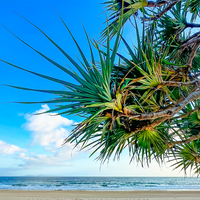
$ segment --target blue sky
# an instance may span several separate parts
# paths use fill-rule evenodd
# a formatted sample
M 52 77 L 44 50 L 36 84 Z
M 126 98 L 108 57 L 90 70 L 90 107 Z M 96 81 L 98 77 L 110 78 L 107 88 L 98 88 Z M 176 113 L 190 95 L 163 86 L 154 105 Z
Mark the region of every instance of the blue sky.
M 135 162 L 129 164 L 128 152 L 124 152 L 120 161 L 111 161 L 101 166 L 99 162 L 94 161 L 95 157 L 89 158 L 90 152 L 80 152 L 71 145 L 67 145 L 63 148 L 60 147 L 63 140 L 69 134 L 73 124 L 80 121 L 79 117 L 69 116 L 31 115 L 33 113 L 48 110 L 50 106 L 37 104 L 33 105 L 24 105 L 6 102 L 47 100 L 54 96 L 39 93 L 17 90 L 0 85 L 0 90 L 1 94 L 0 103 L 0 176 L 25 176 L 29 175 L 34 176 L 40 175 L 53 176 L 182 176 L 183 174 L 178 171 L 172 171 L 168 163 L 161 168 L 154 162 L 150 168 L 143 168 Z M 82 22 L 91 38 L 98 39 L 102 24 L 105 18 L 102 0 L 73 1 L 65 0 L 7 0 L 0 0 L 0 22 L 15 34 L 32 46 L 58 62 L 62 64 L 70 64 L 62 54 L 36 29 L 26 21 L 14 13 L 15 12 L 23 16 L 35 24 L 45 32 L 75 59 L 78 52 L 72 39 L 53 9 L 52 6 L 56 9 L 70 29 L 85 53 L 89 58 L 89 51 L 82 26 Z M 32 50 L 22 43 L 2 26 L 0 26 L 0 59 L 2 59 L 27 69 L 73 82 L 71 78 L 57 69 Z M 0 84 L 7 84 L 42 89 L 59 89 L 62 87 L 56 84 L 19 70 L 0 62 Z M 134 42 L 134 33 L 128 24 L 125 35 L 130 42 Z

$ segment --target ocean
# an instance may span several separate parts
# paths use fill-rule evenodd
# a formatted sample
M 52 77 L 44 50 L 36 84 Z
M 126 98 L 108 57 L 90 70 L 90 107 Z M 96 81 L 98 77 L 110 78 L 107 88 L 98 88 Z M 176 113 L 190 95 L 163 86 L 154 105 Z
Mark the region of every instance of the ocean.
M 155 191 L 160 190 L 169 190 L 173 191 L 180 190 L 200 190 L 200 178 L 188 177 L 189 178 L 173 177 L 0 177 L 0 190 L 6 189 L 13 190 L 83 190 L 114 191 L 120 191 L 143 190 L 151 190 Z

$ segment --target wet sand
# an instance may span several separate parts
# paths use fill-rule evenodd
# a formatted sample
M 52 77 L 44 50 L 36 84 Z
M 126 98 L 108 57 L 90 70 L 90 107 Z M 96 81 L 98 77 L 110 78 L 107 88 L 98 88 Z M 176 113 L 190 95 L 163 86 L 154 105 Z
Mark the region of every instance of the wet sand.
M 116 200 L 114 199 L 121 200 L 160 200 L 158 199 L 165 200 L 200 200 L 200 191 L 79 191 L 30 191 L 8 190 L 0 190 L 0 200 Z

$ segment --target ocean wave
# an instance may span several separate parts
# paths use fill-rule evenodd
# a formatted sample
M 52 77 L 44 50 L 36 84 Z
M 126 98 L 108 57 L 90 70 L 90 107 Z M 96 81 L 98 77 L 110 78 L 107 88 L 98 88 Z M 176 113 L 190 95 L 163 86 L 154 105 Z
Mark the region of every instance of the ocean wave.
M 104 191 L 109 190 L 107 191 L 118 190 L 123 191 L 130 190 L 200 190 L 200 179 L 192 178 L 160 178 L 138 177 L 128 177 L 124 178 L 114 177 L 58 177 L 0 177 L 0 190 L 4 189 L 13 190 L 99 190 Z

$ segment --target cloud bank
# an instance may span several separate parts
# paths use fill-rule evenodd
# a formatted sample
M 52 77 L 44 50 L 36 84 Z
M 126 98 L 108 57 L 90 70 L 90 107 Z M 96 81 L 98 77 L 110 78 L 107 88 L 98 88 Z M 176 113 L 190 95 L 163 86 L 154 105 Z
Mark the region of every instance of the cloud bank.
M 69 134 L 66 128 L 73 124 L 73 121 L 58 115 L 55 115 L 58 113 L 46 113 L 48 114 L 32 115 L 26 115 L 25 117 L 27 121 L 26 125 L 25 126 L 27 130 L 32 132 L 33 143 L 31 144 L 36 145 L 38 145 L 46 147 L 49 146 L 61 147 L 62 144 L 64 140 L 68 135 Z M 42 109 L 41 109 L 35 112 L 37 113 L 41 113 L 49 110 L 49 107 L 46 105 L 42 105 Z
M 30 144 L 25 145 L 30 147 L 26 149 L 21 149 L 20 147 L 10 144 L 0 140 L 0 156 L 4 155 L 11 160 L 16 160 L 18 169 L 36 169 L 50 167 L 71 166 L 70 161 L 71 163 L 72 157 L 72 151 L 75 145 L 71 144 L 68 144 L 62 147 L 64 140 L 69 134 L 69 132 L 72 128 L 73 121 L 61 116 L 56 113 L 44 113 L 46 114 L 34 115 L 25 115 L 26 123 L 22 127 L 26 129 L 30 134 L 31 141 L 29 140 Z M 35 114 L 40 113 L 46 112 L 44 111 L 49 111 L 49 107 L 46 105 L 42 105 L 42 108 L 33 113 Z M 76 157 L 77 153 L 73 150 L 73 157 Z
M 5 142 L 0 140 L 0 156 L 3 155 L 11 155 L 16 153 L 17 152 L 21 152 L 26 150 L 20 148 L 20 147 L 10 144 L 9 144 Z
M 48 167 L 57 166 L 68 166 L 69 164 L 68 162 L 72 157 L 73 144 L 69 144 L 63 147 L 61 147 L 65 138 L 69 135 L 69 131 L 66 129 L 72 129 L 71 125 L 75 123 L 73 121 L 59 115 L 55 115 L 58 113 L 44 113 L 46 114 L 34 115 L 25 115 L 25 118 L 27 121 L 24 126 L 26 130 L 31 132 L 32 141 L 31 146 L 39 146 L 43 147 L 47 154 L 37 154 L 29 152 L 30 153 L 22 153 L 17 157 L 24 162 L 19 166 L 22 167 L 29 168 L 33 167 L 37 167 L 50 166 Z M 49 106 L 43 104 L 41 109 L 35 112 L 35 114 L 44 112 L 49 110 Z

